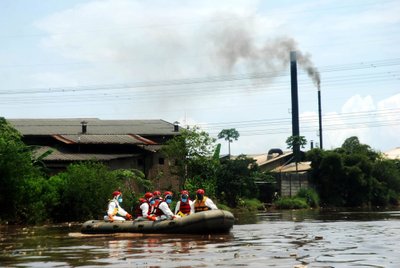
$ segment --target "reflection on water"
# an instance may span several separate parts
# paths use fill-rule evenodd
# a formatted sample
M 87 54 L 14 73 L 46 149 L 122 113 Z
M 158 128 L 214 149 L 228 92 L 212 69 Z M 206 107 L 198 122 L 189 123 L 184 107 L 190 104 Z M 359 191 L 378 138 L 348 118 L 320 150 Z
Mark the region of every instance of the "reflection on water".
M 0 226 L 0 267 L 94 267 L 98 266 L 133 267 L 208 267 L 212 266 L 227 267 L 243 266 L 258 267 L 400 267 L 399 247 L 400 233 L 400 211 L 328 211 L 308 210 L 306 211 L 284 211 L 254 214 L 246 214 L 238 215 L 238 224 L 234 225 L 230 235 L 153 235 L 131 234 L 105 235 L 83 235 L 79 233 L 79 226 L 63 226 L 20 228 L 13 226 Z

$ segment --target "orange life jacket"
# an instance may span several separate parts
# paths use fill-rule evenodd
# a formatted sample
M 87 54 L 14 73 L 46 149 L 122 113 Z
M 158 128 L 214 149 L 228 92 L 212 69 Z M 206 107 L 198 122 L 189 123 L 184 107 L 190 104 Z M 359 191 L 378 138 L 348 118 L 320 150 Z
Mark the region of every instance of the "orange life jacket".
M 210 209 L 209 207 L 205 205 L 205 203 L 207 198 L 205 195 L 202 200 L 199 200 L 196 198 L 194 205 L 195 212 L 206 211 Z

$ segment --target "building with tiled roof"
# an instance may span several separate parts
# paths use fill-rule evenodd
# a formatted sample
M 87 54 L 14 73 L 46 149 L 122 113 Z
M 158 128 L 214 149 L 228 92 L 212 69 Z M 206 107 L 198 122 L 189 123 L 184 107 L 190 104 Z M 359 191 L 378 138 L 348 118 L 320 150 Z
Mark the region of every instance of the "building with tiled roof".
M 35 146 L 35 155 L 41 155 L 48 151 L 52 152 L 43 159 L 47 168 L 54 173 L 64 170 L 70 163 L 93 160 L 99 161 L 113 169 L 137 169 L 142 171 L 148 179 L 156 178 L 160 185 L 154 185 L 161 188 L 174 185 L 174 178 L 170 175 L 168 161 L 161 156 L 160 149 L 164 143 L 179 134 L 179 126 L 162 120 L 103 120 L 96 118 L 73 118 L 71 119 L 6 119 L 10 124 L 21 133 L 25 144 Z

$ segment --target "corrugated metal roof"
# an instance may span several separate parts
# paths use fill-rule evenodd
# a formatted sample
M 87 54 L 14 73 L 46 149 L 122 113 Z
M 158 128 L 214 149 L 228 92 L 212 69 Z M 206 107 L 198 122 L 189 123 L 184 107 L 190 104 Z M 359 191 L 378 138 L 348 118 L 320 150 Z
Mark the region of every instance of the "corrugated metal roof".
M 277 160 L 288 156 L 289 155 L 293 154 L 293 152 L 291 151 L 285 151 L 287 152 L 283 152 L 283 154 L 279 155 L 274 155 L 270 156 L 267 154 L 248 155 L 249 158 L 251 158 L 255 159 L 257 164 L 260 166 L 273 162 Z
M 297 169 L 296 167 L 296 163 L 293 162 L 288 164 L 288 165 L 278 167 L 271 171 L 276 172 L 296 172 L 296 170 L 299 172 L 307 171 L 312 169 L 311 166 L 311 161 L 307 161 L 309 162 L 299 162 L 297 165 Z
M 396 147 L 398 148 L 395 148 L 391 150 L 384 153 L 384 155 L 386 158 L 394 160 L 395 159 L 400 159 L 400 147 Z
M 98 135 L 76 134 L 74 135 L 53 135 L 54 138 L 65 143 L 70 144 L 78 143 L 83 144 L 157 144 L 149 139 L 145 139 L 137 135 L 120 135 L 116 134 L 112 135 Z
M 34 153 L 36 157 L 41 155 L 47 151 L 50 150 L 54 151 L 49 155 L 47 156 L 42 160 L 49 161 L 82 161 L 95 160 L 104 161 L 123 158 L 134 157 L 139 155 L 137 154 L 98 154 L 78 153 L 74 153 L 62 152 L 54 148 L 53 148 L 46 146 L 42 146 L 35 150 Z
M 58 134 L 65 135 L 69 135 L 80 134 L 82 131 L 82 127 L 81 122 L 87 122 L 87 134 L 93 134 L 104 135 L 108 134 L 117 135 L 131 134 L 146 135 L 176 135 L 180 132 L 174 132 L 174 124 L 161 120 L 103 120 L 96 118 L 74 118 L 72 119 L 7 119 L 7 121 L 23 135 L 54 135 Z

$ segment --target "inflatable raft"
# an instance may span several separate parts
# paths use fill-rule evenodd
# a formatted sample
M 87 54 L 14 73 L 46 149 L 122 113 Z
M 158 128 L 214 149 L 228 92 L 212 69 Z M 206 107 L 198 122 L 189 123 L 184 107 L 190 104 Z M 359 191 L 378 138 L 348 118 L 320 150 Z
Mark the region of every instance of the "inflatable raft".
M 82 225 L 81 232 L 85 234 L 98 234 L 121 233 L 140 233 L 179 234 L 199 234 L 222 233 L 228 233 L 234 224 L 234 217 L 232 213 L 222 210 L 211 210 L 197 213 L 184 217 L 171 220 L 157 221 L 140 220 L 128 221 L 121 221 L 107 222 L 103 220 L 89 220 Z

